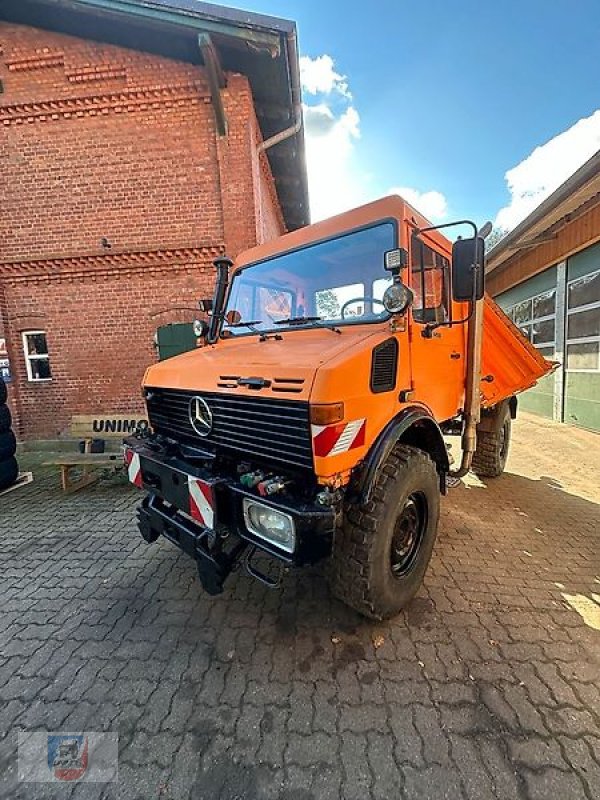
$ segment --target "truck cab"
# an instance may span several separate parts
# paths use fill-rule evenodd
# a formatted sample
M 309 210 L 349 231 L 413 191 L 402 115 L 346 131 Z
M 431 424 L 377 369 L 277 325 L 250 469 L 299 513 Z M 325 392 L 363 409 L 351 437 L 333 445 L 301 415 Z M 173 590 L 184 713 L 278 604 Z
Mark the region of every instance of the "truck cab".
M 380 618 L 393 615 L 411 599 L 423 579 L 436 537 L 441 492 L 445 492 L 451 468 L 443 433 L 463 433 L 463 457 L 455 478 L 479 464 L 482 474 L 500 474 L 506 460 L 511 417 L 516 413 L 515 395 L 552 369 L 483 292 L 484 239 L 477 234 L 453 244 L 400 197 L 390 197 L 294 232 L 240 255 L 234 263 L 224 257 L 216 262 L 218 277 L 214 299 L 201 305 L 211 313 L 199 326 L 201 347 L 148 368 L 142 385 L 152 432 L 128 439 L 124 453 L 131 481 L 147 492 L 138 511 L 141 534 L 150 543 L 162 535 L 194 557 L 204 589 L 215 594 L 238 563 L 269 586 L 279 582 L 256 567 L 256 552 L 268 553 L 283 568 L 330 559 L 333 593 L 365 615 Z M 477 428 L 486 447 L 477 449 Z

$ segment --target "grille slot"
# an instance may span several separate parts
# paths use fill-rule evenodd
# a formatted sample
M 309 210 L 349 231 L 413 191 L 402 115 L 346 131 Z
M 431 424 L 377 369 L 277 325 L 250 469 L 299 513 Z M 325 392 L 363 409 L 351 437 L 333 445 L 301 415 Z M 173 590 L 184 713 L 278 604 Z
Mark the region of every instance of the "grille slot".
M 301 393 L 305 380 L 301 378 L 273 378 L 272 391 L 286 393 Z
M 198 445 L 215 451 L 224 450 L 296 467 L 311 468 L 313 463 L 308 403 L 262 397 L 256 398 L 240 395 L 213 394 L 178 390 L 149 389 L 148 407 L 149 421 L 155 431 L 187 444 Z M 198 395 L 206 401 L 213 415 L 213 429 L 207 437 L 201 437 L 194 431 L 189 418 L 189 400 Z
M 398 341 L 394 338 L 390 338 L 373 348 L 370 385 L 372 393 L 378 393 L 392 390 L 396 387 L 398 359 Z

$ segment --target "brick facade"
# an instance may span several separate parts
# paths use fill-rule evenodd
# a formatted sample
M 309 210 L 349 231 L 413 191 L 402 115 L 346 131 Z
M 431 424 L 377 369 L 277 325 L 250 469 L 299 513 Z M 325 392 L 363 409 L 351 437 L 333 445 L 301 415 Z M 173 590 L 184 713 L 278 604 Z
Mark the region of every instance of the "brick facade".
M 155 359 L 153 341 L 157 326 L 194 316 L 180 307 L 194 307 L 199 297 L 212 294 L 215 255 L 225 251 L 232 255 L 284 232 L 284 224 L 267 158 L 256 147 L 261 138 L 248 81 L 244 75 L 230 74 L 222 95 L 229 126 L 228 136 L 218 137 L 206 76 L 202 67 L 20 25 L 0 22 L 0 183 L 3 201 L 0 222 L 0 337 L 6 337 L 13 376 L 10 395 L 20 438 L 53 438 L 67 434 L 72 414 L 140 411 L 140 383 L 145 367 Z M 22 344 L 23 330 L 46 330 L 53 380 L 46 383 L 28 382 Z

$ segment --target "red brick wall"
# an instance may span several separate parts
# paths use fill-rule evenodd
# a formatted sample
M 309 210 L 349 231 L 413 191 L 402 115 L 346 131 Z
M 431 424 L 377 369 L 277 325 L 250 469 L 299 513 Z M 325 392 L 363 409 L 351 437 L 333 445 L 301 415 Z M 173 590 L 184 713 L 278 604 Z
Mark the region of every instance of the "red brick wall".
M 217 137 L 206 77 L 201 67 L 26 27 L 0 23 L 0 74 L 5 90 L 0 96 L 0 184 L 2 195 L 0 270 L 0 336 L 8 335 L 15 381 L 10 390 L 21 438 L 51 438 L 65 432 L 73 413 L 124 412 L 140 408 L 139 385 L 146 366 L 154 360 L 153 338 L 157 325 L 194 317 L 192 312 L 176 312 L 175 307 L 194 307 L 197 299 L 212 292 L 214 270 L 210 263 L 218 251 L 235 254 L 284 230 L 267 160 L 256 156 L 257 129 L 250 87 L 244 75 L 229 75 L 223 98 L 229 124 L 228 137 Z M 47 331 L 53 382 L 38 384 L 27 382 L 20 332 L 33 328 Z M 110 250 L 101 245 L 103 236 L 111 244 Z

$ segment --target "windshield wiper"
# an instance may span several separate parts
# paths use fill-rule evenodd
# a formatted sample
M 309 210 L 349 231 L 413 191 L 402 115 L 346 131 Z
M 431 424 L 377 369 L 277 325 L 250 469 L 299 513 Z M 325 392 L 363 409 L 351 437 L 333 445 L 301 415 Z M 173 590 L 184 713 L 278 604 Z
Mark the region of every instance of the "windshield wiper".
M 308 316 L 306 317 L 292 317 L 280 320 L 273 321 L 273 325 L 282 325 L 286 324 L 291 326 L 304 324 L 314 322 L 320 323 L 317 327 L 324 327 L 336 333 L 341 333 L 341 330 L 332 323 L 325 320 L 320 316 Z
M 264 341 L 270 338 L 281 340 L 282 338 L 279 334 L 269 335 L 267 332 L 261 331 L 254 326 L 258 324 L 262 324 L 263 320 L 253 320 L 249 321 L 240 321 L 236 323 L 225 323 L 226 326 L 230 328 L 247 327 L 252 332 L 259 335 L 259 341 Z

